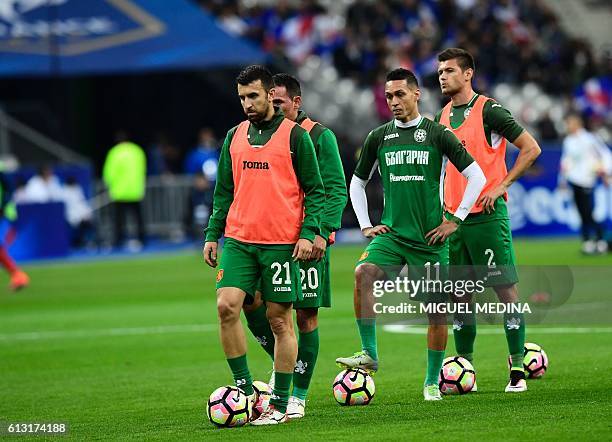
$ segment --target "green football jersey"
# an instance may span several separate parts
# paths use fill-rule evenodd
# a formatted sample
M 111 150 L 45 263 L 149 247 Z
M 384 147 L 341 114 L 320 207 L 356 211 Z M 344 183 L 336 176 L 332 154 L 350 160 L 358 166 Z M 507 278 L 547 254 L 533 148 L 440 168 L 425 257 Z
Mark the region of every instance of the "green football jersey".
M 369 180 L 376 169 L 380 172 L 384 193 L 384 208 L 381 223 L 388 226 L 391 230 L 390 235 L 401 241 L 423 249 L 429 249 L 425 235 L 440 224 L 443 218 L 443 182 L 446 158 L 461 172 L 474 161 L 453 133 L 445 127 L 422 116 L 417 124 L 406 128 L 398 127 L 393 120 L 373 130 L 367 137 L 354 173 L 358 178 Z

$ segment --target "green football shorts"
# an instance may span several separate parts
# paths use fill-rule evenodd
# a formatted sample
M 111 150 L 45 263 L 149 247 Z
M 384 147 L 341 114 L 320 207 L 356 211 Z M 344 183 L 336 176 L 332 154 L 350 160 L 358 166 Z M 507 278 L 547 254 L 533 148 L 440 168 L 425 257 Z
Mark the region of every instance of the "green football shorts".
M 260 245 L 246 243 L 230 238 L 226 238 L 222 252 L 216 281 L 216 288 L 233 287 L 241 289 L 247 293 L 247 297 L 253 296 L 261 278 L 261 289 L 262 297 L 265 301 L 278 302 L 294 302 L 302 299 L 300 280 L 300 271 L 298 263 L 293 261 L 292 254 L 294 246 L 290 245 L 286 248 L 273 248 Z
M 294 308 L 308 308 L 331 307 L 330 259 L 330 247 L 328 246 L 324 255 L 320 261 L 308 261 L 300 263 L 300 274 L 303 299 L 294 303 Z
M 408 277 L 413 280 L 428 279 L 445 281 L 447 273 L 449 259 L 447 242 L 443 246 L 432 247 L 427 250 L 402 242 L 392 235 L 387 233 L 374 237 L 357 262 L 357 266 L 364 263 L 374 264 L 384 271 L 387 279 L 394 279 L 399 276 L 400 272 L 404 266 L 408 266 Z M 417 293 L 415 299 L 422 301 L 440 301 L 445 299 L 444 293 L 431 291 L 427 293 Z
M 463 222 L 449 240 L 449 256 L 453 277 L 466 279 L 475 277 L 483 280 L 484 286 L 491 287 L 514 284 L 518 282 L 518 277 L 515 266 L 515 257 L 510 226 L 508 219 L 493 219 L 485 222 Z M 447 213 L 447 218 L 451 215 Z
M 425 250 L 403 242 L 399 240 L 391 234 L 387 233 L 374 237 L 360 258 L 357 264 L 368 263 L 374 264 L 383 269 L 394 267 L 403 267 L 404 265 L 420 267 L 427 265 L 434 265 L 437 263 L 442 266 L 447 265 L 449 259 L 448 252 L 448 248 L 446 244 Z

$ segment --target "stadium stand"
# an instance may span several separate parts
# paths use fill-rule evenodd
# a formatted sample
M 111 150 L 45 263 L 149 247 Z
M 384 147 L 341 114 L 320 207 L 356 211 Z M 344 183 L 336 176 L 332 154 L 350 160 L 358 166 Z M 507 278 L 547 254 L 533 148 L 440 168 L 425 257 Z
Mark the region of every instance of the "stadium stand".
M 559 131 L 565 111 L 573 106 L 588 114 L 591 127 L 610 140 L 606 125 L 612 117 L 610 77 L 612 73 L 612 51 L 602 48 L 597 55 L 586 36 L 576 36 L 566 31 L 554 3 L 541 0 L 429 0 L 316 2 L 288 2 L 199 0 L 199 4 L 217 17 L 218 23 L 229 32 L 251 39 L 273 55 L 280 66 L 293 65 L 304 79 L 306 85 L 321 93 L 306 104 L 314 110 L 323 98 L 329 102 L 319 117 L 332 125 L 342 125 L 340 115 L 346 120 L 346 107 L 341 104 L 355 94 L 358 104 L 376 102 L 375 116 L 366 111 L 348 112 L 352 119 L 360 123 L 374 117 L 381 120 L 390 118 L 379 87 L 383 73 L 398 65 L 414 70 L 426 88 L 437 89 L 436 53 L 444 47 L 457 46 L 470 50 L 477 58 L 477 85 L 500 100 L 527 125 L 537 133 L 540 120 L 548 116 Z M 425 112 L 432 112 L 440 106 L 435 92 L 434 97 L 423 96 Z M 589 102 L 607 100 L 605 110 L 593 112 Z M 313 85 L 307 80 L 312 77 L 329 85 Z M 604 8 L 601 13 L 605 17 L 611 13 Z M 333 90 L 335 99 L 325 98 Z M 355 140 L 364 135 L 357 131 Z

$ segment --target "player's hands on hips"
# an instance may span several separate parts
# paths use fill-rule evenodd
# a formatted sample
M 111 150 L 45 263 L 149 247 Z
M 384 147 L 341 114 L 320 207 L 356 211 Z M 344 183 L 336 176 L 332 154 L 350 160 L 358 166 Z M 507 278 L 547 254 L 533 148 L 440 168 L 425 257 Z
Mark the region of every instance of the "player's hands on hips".
M 368 238 L 374 238 L 374 237 L 382 234 L 387 233 L 391 230 L 390 229 L 389 227 L 385 225 L 378 225 L 376 226 L 362 229 L 362 233 Z
M 205 243 L 203 250 L 204 259 L 207 264 L 213 268 L 217 266 L 217 251 L 218 243 L 210 241 Z
M 457 230 L 458 226 L 454 221 L 448 220 L 444 220 L 440 225 L 426 234 L 426 238 L 429 238 L 428 244 L 431 245 L 435 244 L 437 242 L 443 243 L 449 236 Z
M 302 261 L 309 260 L 312 252 L 313 247 L 313 243 L 307 239 L 301 237 L 296 244 L 292 256 L 294 261 Z
M 481 204 L 485 213 L 490 213 L 494 211 L 495 202 L 498 198 L 506 193 L 508 189 L 506 185 L 502 183 L 487 192 L 479 198 L 476 204 L 478 205 Z
M 312 247 L 312 252 L 310 258 L 311 260 L 315 260 L 319 261 L 324 256 L 327 245 L 327 240 L 320 235 L 316 235 Z

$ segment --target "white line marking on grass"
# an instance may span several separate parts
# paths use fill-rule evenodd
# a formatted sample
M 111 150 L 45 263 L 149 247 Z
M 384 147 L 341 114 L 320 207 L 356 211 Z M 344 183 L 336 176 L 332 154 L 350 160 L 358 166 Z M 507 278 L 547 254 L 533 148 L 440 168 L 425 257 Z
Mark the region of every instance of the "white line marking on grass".
M 530 334 L 599 334 L 612 333 L 612 327 L 553 327 L 549 328 L 529 327 L 527 332 Z M 422 335 L 427 334 L 427 328 L 422 326 L 417 326 L 402 324 L 390 324 L 383 326 L 383 330 L 390 333 L 403 334 L 415 334 Z M 502 335 L 506 333 L 503 328 L 481 328 L 478 329 L 478 334 L 491 335 Z
M 82 330 L 52 331 L 25 332 L 0 334 L 0 342 L 23 341 L 28 341 L 52 339 L 70 339 L 89 338 L 115 336 L 151 335 L 160 334 L 183 333 L 190 333 L 209 332 L 216 331 L 218 326 L 215 324 L 186 324 L 184 325 L 176 325 L 145 327 L 120 328 Z

